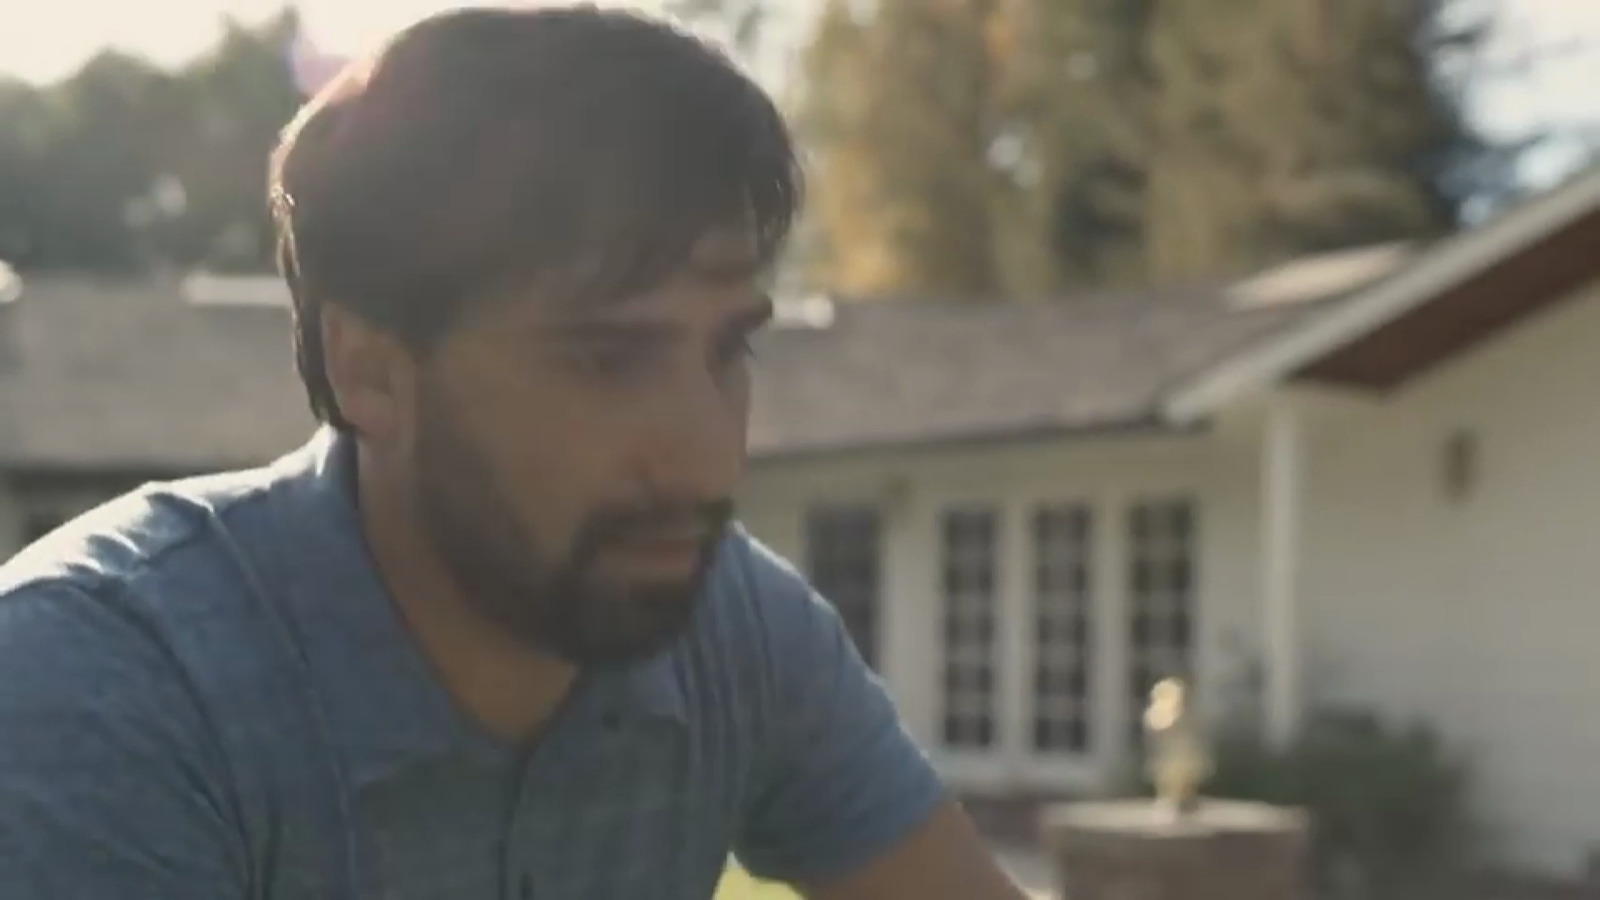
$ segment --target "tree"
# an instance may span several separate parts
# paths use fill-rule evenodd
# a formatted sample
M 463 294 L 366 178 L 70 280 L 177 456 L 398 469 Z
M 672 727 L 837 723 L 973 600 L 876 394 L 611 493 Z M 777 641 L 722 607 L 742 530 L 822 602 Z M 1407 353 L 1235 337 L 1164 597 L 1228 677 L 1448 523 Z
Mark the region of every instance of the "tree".
M 999 0 L 882 0 L 869 22 L 858 21 L 849 2 L 832 0 L 824 10 L 816 37 L 805 56 L 806 100 L 798 116 L 815 164 L 814 197 L 822 241 L 815 260 L 819 276 L 833 287 L 854 293 L 948 292 L 971 296 L 993 296 L 1001 291 L 1003 273 L 997 257 L 996 207 L 1004 187 L 995 153 L 1004 148 L 1004 124 L 998 101 L 1003 78 L 997 59 L 1004 10 Z
M 263 201 L 266 161 L 277 132 L 299 103 L 286 62 L 286 48 L 297 22 L 286 11 L 262 27 L 249 28 L 227 21 L 223 39 L 212 51 L 178 73 L 169 73 L 126 53 L 102 52 L 65 81 L 38 89 L 19 82 L 0 84 L 0 256 L 21 269 L 137 270 L 157 262 L 237 269 L 264 269 L 270 265 L 270 241 Z
M 1207 278 L 1256 268 L 1283 258 L 1361 243 L 1430 236 L 1457 224 L 1467 194 L 1505 177 L 1504 158 L 1475 135 L 1461 112 L 1459 91 L 1440 63 L 1483 37 L 1476 27 L 1447 29 L 1448 0 L 989 0 L 882 0 L 870 5 L 831 0 L 806 55 L 802 132 L 816 159 L 816 228 L 822 234 L 813 274 L 824 285 L 851 291 L 1027 296 L 1080 286 Z
M 110 52 L 97 55 L 68 80 L 42 93 L 17 84 L 7 92 L 14 119 L 7 117 L 3 139 L 9 161 L 19 168 L 9 176 L 23 182 L 5 197 L 18 205 L 0 210 L 18 266 L 121 270 L 139 265 L 139 240 L 134 201 L 150 189 L 155 162 L 161 155 L 180 106 L 171 77 L 133 57 Z
M 1441 4 L 1432 0 L 1276 0 L 1220 0 L 1206 5 L 1203 17 L 1192 4 L 1166 3 L 1158 11 L 1150 55 L 1160 90 L 1154 108 L 1157 132 L 1147 174 L 1146 261 L 1149 277 L 1166 280 L 1202 276 L 1253 267 L 1282 258 L 1357 244 L 1434 235 L 1456 224 L 1463 199 L 1452 188 L 1459 164 L 1485 149 L 1465 123 L 1455 98 L 1446 94 L 1436 69 L 1437 54 L 1446 41 L 1464 38 L 1441 31 Z
M 1157 86 L 1147 57 L 1156 0 L 1031 0 L 1016 12 L 1018 34 L 1012 80 L 1012 112 L 1018 134 L 1028 135 L 1018 239 L 1033 250 L 1027 259 L 1031 269 L 1019 282 L 1034 293 L 1068 285 L 1105 285 L 1137 280 L 1143 271 L 1145 181 L 1154 141 L 1150 110 Z
M 761 51 L 764 28 L 773 13 L 766 0 L 669 0 L 665 7 L 669 13 L 689 23 L 711 28 L 727 39 L 733 48 L 748 55 L 755 55 Z
M 273 250 L 272 230 L 264 199 L 268 158 L 281 127 L 292 117 L 302 101 L 286 58 L 299 26 L 295 13 L 286 10 L 259 27 L 249 28 L 232 21 L 225 23 L 224 34 L 217 47 L 182 71 L 192 118 L 189 147 L 173 158 L 193 199 L 191 213 L 185 220 L 181 243 L 171 248 L 177 257 L 219 270 L 247 270 L 269 268 Z
M 43 210 L 45 206 L 43 173 L 50 146 L 53 124 L 43 95 L 21 81 L 0 81 L 0 260 L 8 260 L 23 267 L 44 253 Z

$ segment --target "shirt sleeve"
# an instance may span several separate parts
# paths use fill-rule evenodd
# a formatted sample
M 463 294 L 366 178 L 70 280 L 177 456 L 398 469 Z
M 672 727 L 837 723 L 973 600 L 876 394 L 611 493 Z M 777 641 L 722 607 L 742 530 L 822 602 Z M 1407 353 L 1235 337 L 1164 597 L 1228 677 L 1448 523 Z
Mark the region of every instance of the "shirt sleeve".
M 734 850 L 741 863 L 757 877 L 794 883 L 830 878 L 854 872 L 889 851 L 928 819 L 944 798 L 943 786 L 925 755 L 904 728 L 882 681 L 865 664 L 834 608 L 787 566 L 757 552 L 755 590 L 759 592 L 772 690 L 759 774 Z
M 159 641 L 112 603 L 70 585 L 46 584 L 23 587 L 0 598 L 0 897 L 59 898 L 63 900 L 244 900 L 248 889 L 245 843 L 225 804 L 218 752 L 207 744 L 203 715 Z

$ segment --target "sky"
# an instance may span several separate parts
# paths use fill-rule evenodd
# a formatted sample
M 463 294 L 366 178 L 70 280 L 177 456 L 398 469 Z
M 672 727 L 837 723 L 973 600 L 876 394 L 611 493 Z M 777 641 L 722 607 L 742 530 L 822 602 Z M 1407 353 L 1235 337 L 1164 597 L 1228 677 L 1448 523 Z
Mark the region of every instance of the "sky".
M 394 31 L 425 15 L 465 3 L 442 0 L 137 0 L 0 0 L 0 70 L 33 81 L 49 81 L 65 75 L 99 49 L 111 44 L 170 65 L 189 59 L 217 37 L 223 15 L 250 22 L 267 19 L 290 2 L 300 10 L 307 30 L 319 44 L 345 52 L 369 48 Z M 606 5 L 658 10 L 661 0 L 610 0 Z
M 0 72 L 43 83 L 63 77 L 98 50 L 111 45 L 168 64 L 178 64 L 198 53 L 216 38 L 224 14 L 252 23 L 269 17 L 285 0 L 0 0 Z M 1600 0 L 1462 0 L 1494 12 L 1500 25 L 1491 57 L 1514 71 L 1476 92 L 1471 108 L 1482 125 L 1496 136 L 1518 137 L 1540 129 L 1581 125 L 1600 130 Z M 340 53 L 358 53 L 417 18 L 462 3 L 449 0 L 296 0 L 310 37 L 321 47 Z M 1570 168 L 1576 150 L 1570 142 L 1555 142 L 1530 156 L 1527 173 L 1530 182 L 1549 182 Z M 781 0 L 791 21 L 799 20 L 819 0 Z M 609 4 L 657 10 L 662 0 L 609 0 Z M 769 79 L 782 68 L 769 60 L 762 68 Z M 1513 64 L 1528 57 L 1538 61 L 1522 72 Z

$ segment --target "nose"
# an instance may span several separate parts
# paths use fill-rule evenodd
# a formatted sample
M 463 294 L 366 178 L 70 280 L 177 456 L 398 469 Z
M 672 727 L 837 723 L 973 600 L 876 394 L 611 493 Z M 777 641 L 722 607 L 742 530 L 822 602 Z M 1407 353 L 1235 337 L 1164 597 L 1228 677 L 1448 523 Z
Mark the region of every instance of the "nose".
M 667 498 L 695 502 L 720 500 L 730 495 L 742 474 L 746 459 L 746 433 L 749 406 L 748 389 L 742 384 L 730 388 L 707 372 L 696 377 L 685 377 L 674 386 L 672 402 L 663 402 L 642 450 L 642 468 L 646 482 L 655 493 Z

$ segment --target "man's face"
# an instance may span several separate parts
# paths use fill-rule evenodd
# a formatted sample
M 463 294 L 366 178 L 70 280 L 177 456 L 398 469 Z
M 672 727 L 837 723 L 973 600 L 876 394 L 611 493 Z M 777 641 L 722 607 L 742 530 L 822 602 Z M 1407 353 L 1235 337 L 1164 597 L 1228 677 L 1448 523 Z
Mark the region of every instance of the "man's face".
M 579 664 L 632 659 L 658 650 L 685 627 L 731 512 L 731 493 L 744 467 L 749 399 L 748 340 L 770 316 L 770 302 L 758 289 L 749 240 L 732 231 L 702 239 L 684 270 L 644 294 L 607 304 L 583 305 L 530 294 L 487 306 L 460 323 L 418 374 L 410 440 L 414 496 L 430 538 L 477 612 L 529 643 Z

